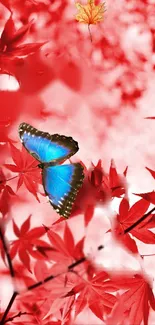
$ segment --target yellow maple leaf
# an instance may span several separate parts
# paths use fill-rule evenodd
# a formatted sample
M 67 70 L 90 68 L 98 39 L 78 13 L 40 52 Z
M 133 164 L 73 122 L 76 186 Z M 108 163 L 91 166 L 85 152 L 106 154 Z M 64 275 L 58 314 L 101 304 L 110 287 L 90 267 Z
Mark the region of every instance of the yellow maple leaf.
M 81 3 L 75 3 L 76 7 L 79 11 L 75 18 L 80 22 L 90 25 L 91 24 L 95 24 L 103 20 L 103 15 L 105 11 L 105 3 L 102 3 L 98 5 L 95 5 L 95 0 L 87 0 L 87 4 L 85 5 L 79 4 Z

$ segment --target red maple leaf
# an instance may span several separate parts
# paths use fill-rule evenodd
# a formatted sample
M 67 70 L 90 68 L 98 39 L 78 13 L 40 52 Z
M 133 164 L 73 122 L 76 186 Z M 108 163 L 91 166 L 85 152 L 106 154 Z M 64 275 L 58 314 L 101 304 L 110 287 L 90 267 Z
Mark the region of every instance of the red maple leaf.
M 130 227 L 140 219 L 146 212 L 150 204 L 149 202 L 144 199 L 142 199 L 135 203 L 130 209 L 129 204 L 129 203 L 127 199 L 123 198 L 121 202 L 120 203 L 119 210 L 119 214 L 117 214 L 115 222 L 114 230 L 114 234 L 118 240 L 122 242 L 128 249 L 134 253 L 137 253 L 138 251 L 135 241 L 131 238 L 130 234 L 131 234 L 138 239 L 143 242 L 149 244 L 154 244 L 155 242 L 155 236 L 149 229 L 150 227 L 148 221 L 149 220 L 151 219 L 152 215 L 148 215 L 148 217 L 138 225 L 135 225 L 135 227 L 130 229 Z M 126 230 L 129 229 L 129 231 Z
M 155 180 L 155 171 L 147 167 L 146 168 L 150 173 Z
M 33 258 L 40 259 L 47 259 L 46 251 L 51 250 L 53 250 L 50 245 L 43 240 L 39 239 L 41 237 L 46 233 L 46 231 L 44 227 L 37 227 L 30 230 L 30 220 L 31 216 L 29 216 L 22 225 L 20 229 L 18 227 L 14 221 L 13 222 L 13 229 L 15 234 L 18 239 L 11 242 L 10 255 L 12 259 L 16 256 L 17 252 L 21 261 L 29 271 L 31 271 L 30 266 L 30 260 L 29 253 Z
M 84 241 L 85 238 L 83 238 L 76 244 L 75 244 L 73 235 L 67 223 L 65 223 L 65 226 L 63 240 L 58 234 L 51 230 L 48 231 L 47 234 L 50 241 L 56 252 L 51 252 L 47 253 L 50 259 L 56 262 L 56 266 L 57 270 L 62 269 L 62 267 L 67 267 L 76 260 L 77 260 L 81 259 L 84 255 L 83 251 Z
M 11 15 L 9 19 L 7 21 L 2 32 L 0 40 L 0 56 L 3 58 L 7 58 L 7 59 L 27 56 L 35 52 L 42 46 L 46 43 L 45 42 L 39 43 L 34 43 L 19 45 L 22 43 L 26 36 L 32 24 L 33 23 L 29 23 L 16 30 L 14 22 Z
M 30 192 L 35 196 L 38 201 L 39 201 L 37 194 L 39 184 L 42 184 L 40 171 L 38 167 L 38 162 L 29 154 L 27 152 L 23 146 L 21 151 L 14 146 L 15 145 L 10 144 L 11 154 L 13 160 L 15 164 L 4 164 L 5 167 L 11 171 L 19 174 L 19 177 L 17 186 L 17 190 L 24 184 L 28 190 Z
M 87 280 L 85 279 L 81 279 L 81 283 L 73 287 L 73 288 L 66 296 L 66 297 L 74 295 L 79 294 L 76 300 L 75 305 L 75 317 L 86 307 L 88 306 L 95 315 L 102 320 L 104 320 L 104 316 L 110 313 L 115 304 L 117 300 L 115 296 L 109 293 L 109 292 L 114 291 L 116 291 L 116 286 L 111 284 L 111 282 L 107 273 L 103 271 L 101 271 L 94 275 L 94 273 L 91 278 L 92 279 Z
M 73 211 L 73 215 L 80 212 L 80 211 L 84 211 L 85 226 L 87 226 L 92 218 L 94 213 L 94 209 L 97 204 L 103 204 L 109 201 L 114 197 L 122 197 L 122 195 L 126 193 L 126 182 L 125 178 L 127 170 L 127 168 L 122 176 L 118 174 L 113 160 L 112 160 L 109 171 L 109 174 L 105 173 L 102 166 L 102 162 L 100 159 L 95 167 L 92 163 L 92 167 L 88 171 L 85 166 L 85 174 L 86 176 L 83 185 L 78 193 L 77 197 Z
M 143 198 L 149 202 L 153 204 L 155 204 L 155 191 L 151 191 L 153 192 L 142 193 L 136 194 L 138 193 L 132 193 Z
M 10 186 L 6 184 L 6 180 L 7 181 L 3 172 L 1 168 L 0 169 L 0 211 L 4 217 L 9 211 L 10 205 L 10 201 L 13 195 L 14 196 L 16 195 Z
M 112 158 L 109 171 L 109 175 L 104 175 L 102 184 L 103 188 L 109 194 L 111 198 L 117 197 L 118 198 L 122 197 L 123 194 L 126 194 L 127 189 L 126 182 L 125 178 L 127 173 L 127 167 L 125 170 L 123 174 L 124 175 L 119 175 L 116 168 L 114 160 Z
M 120 325 L 128 323 L 136 325 L 140 325 L 143 320 L 144 325 L 148 325 L 148 319 L 150 307 L 155 311 L 155 300 L 152 289 L 149 283 L 141 275 L 137 274 L 130 278 L 125 278 L 123 275 L 118 277 L 114 283 L 118 288 L 126 290 L 120 297 L 113 312 L 111 317 L 109 319 L 108 325 L 113 324 L 113 321 L 116 325 Z

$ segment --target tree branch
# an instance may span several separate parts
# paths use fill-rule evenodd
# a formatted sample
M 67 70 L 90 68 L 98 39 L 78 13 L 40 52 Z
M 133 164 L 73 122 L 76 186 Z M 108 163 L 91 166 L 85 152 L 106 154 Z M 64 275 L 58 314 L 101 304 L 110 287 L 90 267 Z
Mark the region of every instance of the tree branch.
M 49 281 L 50 281 L 63 274 L 67 272 L 65 270 L 65 272 L 57 274 L 58 275 L 51 275 L 47 277 L 42 281 L 40 281 L 28 287 L 27 286 L 27 290 L 29 290 L 29 291 L 34 289 L 48 282 Z M 82 258 L 73 263 L 68 266 L 68 271 L 72 270 L 74 268 L 79 265 L 83 263 L 87 260 L 87 257 L 82 257 Z M 101 250 L 105 247 L 101 245 L 97 248 L 97 250 Z
M 0 236 L 2 243 L 5 254 L 7 259 L 8 265 L 10 272 L 11 277 L 14 278 L 15 276 L 15 275 L 11 259 L 8 249 L 7 241 L 3 232 L 2 226 L 0 226 Z M 6 324 L 5 323 L 5 321 L 10 309 L 11 309 L 13 303 L 18 293 L 14 291 L 7 307 L 0 322 L 0 325 Z
M 23 315 L 31 315 L 31 314 L 26 312 L 22 312 L 20 311 L 19 313 L 5 320 L 3 324 L 7 324 L 5 323 L 13 321 L 15 318 L 21 317 Z
M 124 234 L 125 234 L 131 231 L 132 230 L 143 221 L 153 212 L 155 211 L 155 207 L 153 208 L 149 211 L 149 212 L 145 214 L 138 220 L 126 229 L 124 230 Z
M 6 240 L 1 226 L 0 227 L 0 237 L 2 242 L 3 248 L 4 249 L 8 264 L 10 272 L 11 277 L 13 278 L 15 276 L 13 267 L 11 259 L 9 254 Z
M 0 325 L 4 325 L 6 322 L 6 318 L 12 306 L 14 301 L 16 298 L 16 296 L 19 294 L 16 292 L 15 291 L 12 295 L 12 296 L 8 305 L 6 309 L 0 322 Z
M 7 321 L 6 318 L 15 300 L 17 295 L 20 295 L 20 293 L 16 292 L 14 292 L 6 309 L 0 322 L 0 325 L 4 325 Z M 32 290 L 48 282 L 65 273 L 66 273 L 66 271 L 56 275 L 51 275 L 47 277 L 42 281 L 40 281 L 28 287 L 27 288 L 28 291 Z M 72 270 L 72 269 L 81 264 L 87 260 L 87 257 L 82 257 L 82 258 L 73 263 L 68 266 L 68 271 Z M 105 247 L 101 245 L 96 249 L 99 250 L 100 250 L 104 248 Z

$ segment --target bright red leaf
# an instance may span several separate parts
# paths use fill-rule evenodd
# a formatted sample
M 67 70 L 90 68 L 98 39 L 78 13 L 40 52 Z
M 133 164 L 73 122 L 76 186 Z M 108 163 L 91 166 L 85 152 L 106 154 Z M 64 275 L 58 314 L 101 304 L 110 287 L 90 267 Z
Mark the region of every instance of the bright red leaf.
M 117 172 L 116 168 L 112 160 L 109 171 L 109 174 L 105 173 L 102 166 L 102 162 L 100 159 L 95 167 L 92 163 L 92 167 L 87 171 L 85 167 L 85 174 L 86 176 L 83 185 L 78 193 L 77 197 L 73 211 L 73 215 L 82 211 L 84 211 L 85 226 L 87 226 L 91 220 L 94 214 L 94 209 L 97 204 L 103 204 L 109 201 L 115 197 L 122 197 L 127 192 L 126 185 L 126 180 L 124 175 L 120 176 Z M 126 175 L 126 169 L 125 172 Z
M 24 184 L 28 190 L 30 192 L 35 196 L 38 201 L 39 201 L 37 194 L 39 184 L 42 184 L 41 177 L 41 173 L 38 167 L 38 162 L 29 154 L 27 152 L 23 146 L 21 151 L 14 146 L 15 145 L 10 144 L 12 158 L 15 164 L 5 164 L 4 166 L 11 171 L 15 173 L 18 173 L 19 175 L 17 186 L 17 190 Z
M 45 42 L 39 43 L 35 43 L 19 45 L 22 43 L 26 36 L 32 24 L 32 22 L 27 24 L 16 30 L 14 22 L 11 15 L 7 22 L 6 23 L 0 38 L 0 49 L 1 57 L 13 58 L 20 57 L 28 56 L 36 51 L 42 46 L 46 43 Z
M 13 196 L 15 196 L 15 194 L 11 187 L 10 186 L 6 184 L 6 180 L 7 181 L 1 168 L 0 169 L 0 211 L 4 217 L 9 211 L 10 209 L 10 203 Z
M 116 290 L 115 286 L 111 284 L 111 282 L 107 273 L 103 271 L 99 272 L 88 281 L 88 280 L 81 279 L 81 283 L 75 286 L 66 296 L 76 295 L 78 292 L 79 294 L 76 300 L 75 318 L 87 305 L 95 315 L 102 320 L 103 320 L 105 315 L 109 314 L 114 306 L 117 300 L 115 296 L 108 292 L 112 292 Z
M 119 325 L 125 324 L 124 320 L 130 324 L 140 325 L 143 320 L 143 325 L 148 325 L 148 319 L 150 307 L 155 311 L 155 300 L 152 289 L 150 285 L 142 276 L 137 274 L 133 277 L 129 278 L 121 277 L 115 279 L 117 280 L 113 283 L 121 289 L 125 289 L 126 290 L 120 297 L 112 315 L 109 320 L 108 325 L 113 324 L 114 321 L 116 325 Z
M 151 191 L 153 192 L 141 193 L 137 194 L 135 192 L 134 194 L 143 198 L 149 202 L 153 204 L 155 204 L 155 191 Z
M 30 230 L 30 220 L 31 216 L 29 216 L 24 222 L 21 226 L 21 228 L 19 228 L 15 222 L 14 220 L 13 223 L 13 229 L 14 233 L 18 239 L 13 241 L 12 240 L 10 251 L 11 258 L 13 259 L 16 256 L 17 252 L 21 261 L 29 271 L 31 270 L 30 263 L 30 259 L 29 255 L 36 259 L 48 259 L 47 254 L 46 256 L 46 251 L 53 250 L 49 244 L 40 238 L 41 237 L 46 234 L 46 231 L 44 227 L 38 227 Z
M 136 244 L 136 242 L 131 238 L 130 234 L 131 234 L 138 239 L 143 242 L 149 244 L 154 244 L 155 242 L 155 236 L 149 229 L 149 223 L 146 221 L 150 220 L 151 216 L 149 215 L 146 219 L 146 220 L 142 222 L 130 230 L 130 227 L 135 223 L 145 214 L 149 207 L 150 203 L 144 199 L 142 199 L 137 202 L 130 208 L 129 207 L 129 202 L 125 198 L 121 201 L 119 209 L 119 213 L 116 218 L 114 229 L 114 234 L 118 240 L 119 240 L 130 250 L 134 253 L 137 253 L 138 251 Z M 129 227 L 129 229 L 128 233 L 123 233 L 128 229 Z
M 75 244 L 73 235 L 69 227 L 66 222 L 65 226 L 63 240 L 58 234 L 51 230 L 47 232 L 48 237 L 53 247 L 57 252 L 49 252 L 49 254 L 48 254 L 50 259 L 55 261 L 59 267 L 59 264 L 69 265 L 75 261 L 83 257 L 84 256 L 83 251 L 84 242 L 84 238 L 83 238 L 76 244 Z
M 155 180 L 155 171 L 154 171 L 151 169 L 147 167 L 146 168 L 150 173 Z

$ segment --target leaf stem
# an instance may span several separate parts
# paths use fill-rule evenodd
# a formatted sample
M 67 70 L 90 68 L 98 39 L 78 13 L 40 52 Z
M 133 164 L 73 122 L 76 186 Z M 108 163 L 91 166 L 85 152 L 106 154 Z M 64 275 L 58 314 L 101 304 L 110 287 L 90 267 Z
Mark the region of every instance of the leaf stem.
M 142 258 L 145 257 L 155 256 L 155 254 L 142 254 L 141 256 Z
M 92 36 L 90 26 L 90 24 L 88 24 L 88 29 L 91 42 L 92 42 Z
M 130 226 L 124 230 L 124 234 L 125 234 L 131 231 L 132 230 L 143 221 L 153 212 L 155 211 L 155 207 L 153 208 L 149 211 L 149 212 L 145 214 L 138 220 Z
M 10 178 L 6 180 L 0 181 L 0 184 L 10 181 L 20 176 L 18 175 L 15 176 Z

